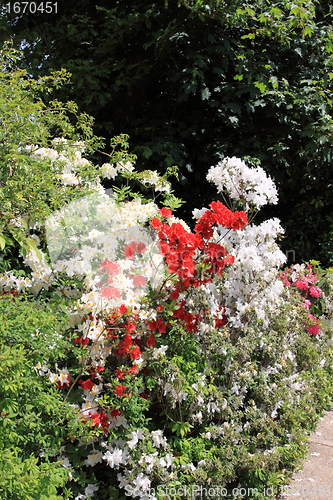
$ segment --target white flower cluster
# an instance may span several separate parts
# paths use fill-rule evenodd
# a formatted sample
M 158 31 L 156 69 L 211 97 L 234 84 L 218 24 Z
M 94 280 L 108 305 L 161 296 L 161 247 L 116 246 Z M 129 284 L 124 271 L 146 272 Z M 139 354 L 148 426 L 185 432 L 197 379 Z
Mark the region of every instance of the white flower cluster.
M 69 143 L 65 138 L 57 138 L 53 140 L 53 148 L 38 148 L 35 146 L 30 146 L 27 148 L 33 158 L 40 160 L 44 160 L 46 159 L 52 161 L 53 168 L 59 172 L 55 174 L 64 186 L 75 186 L 82 183 L 82 179 L 77 172 L 83 167 L 89 165 L 89 161 L 81 156 L 84 149 L 84 144 L 78 141 L 71 145 Z
M 54 273 L 50 266 L 47 264 L 45 255 L 40 250 L 38 256 L 34 250 L 30 250 L 24 258 L 24 263 L 32 269 L 31 277 L 16 276 L 12 273 L 8 271 L 3 274 L 0 274 L 0 289 L 5 291 L 14 290 L 18 292 L 28 290 L 35 295 L 43 288 L 48 289 L 54 278 Z
M 120 464 L 126 465 L 129 457 L 129 451 L 128 446 L 124 445 L 123 440 L 117 439 L 119 440 L 113 440 L 109 442 L 106 446 L 107 450 L 102 457 L 103 460 L 105 460 L 110 468 L 118 468 Z
M 51 268 L 47 263 L 45 255 L 41 251 L 40 255 L 43 257 L 41 258 L 37 255 L 35 251 L 31 250 L 32 251 L 28 252 L 24 259 L 26 265 L 27 265 L 32 269 L 31 278 L 30 291 L 35 294 L 39 292 L 43 288 L 48 289 L 52 282 L 53 276 L 53 272 Z
M 126 226 L 135 226 L 144 224 L 152 217 L 157 215 L 158 211 L 158 207 L 154 202 L 150 202 L 146 204 L 142 204 L 141 199 L 137 197 L 137 199 L 130 201 L 126 202 L 124 205 L 119 207 L 119 210 L 121 218 L 121 222 Z
M 141 226 L 150 218 L 158 213 L 158 207 L 153 203 L 142 204 L 140 198 L 119 206 L 115 204 L 114 200 L 106 195 L 96 194 L 71 203 L 55 214 L 46 221 L 46 231 L 50 256 L 55 271 L 64 272 L 70 276 L 80 276 L 85 279 L 86 291 L 82 296 L 81 304 L 86 304 L 86 310 L 93 311 L 115 307 L 122 304 L 135 306 L 149 284 L 155 287 L 164 277 L 163 259 L 156 236 Z M 104 268 L 113 278 L 107 282 L 100 281 Z
M 155 191 L 162 192 L 170 193 L 171 189 L 171 185 L 169 182 L 159 175 L 159 173 L 155 171 L 145 171 L 138 175 L 138 179 L 146 186 L 152 186 Z M 130 162 L 122 163 L 124 162 L 120 162 L 115 165 L 108 163 L 104 163 L 100 168 L 101 177 L 111 179 L 115 179 L 119 172 L 132 172 L 134 169 L 134 165 Z
M 164 192 L 170 193 L 171 187 L 170 183 L 163 179 L 161 177 L 156 171 L 145 171 L 141 177 L 140 179 L 143 184 L 154 187 L 155 191 Z
M 2 275 L 0 275 L 0 289 L 6 291 L 13 290 L 13 289 L 18 292 L 23 291 L 24 291 L 31 286 L 32 282 L 31 278 L 17 277 L 13 274 L 11 272 L 7 271 Z
M 167 475 L 167 470 L 171 467 L 174 461 L 174 457 L 167 451 L 168 443 L 161 430 L 157 430 L 150 432 L 138 428 L 131 431 L 126 442 L 123 438 L 113 439 L 108 442 L 101 442 L 102 451 L 94 448 L 88 456 L 85 462 L 85 466 L 94 466 L 105 461 L 110 468 L 123 470 L 117 476 L 119 483 L 119 487 L 124 488 L 127 496 L 138 497 L 142 499 L 156 500 L 155 496 L 149 493 L 151 482 L 149 475 L 155 468 L 161 468 Z M 132 451 L 135 454 L 139 443 L 144 441 L 157 450 L 151 453 L 141 453 L 141 457 L 134 459 L 131 455 Z
M 268 325 L 268 313 L 277 307 L 284 288 L 283 283 L 278 278 L 278 271 L 280 266 L 285 263 L 286 257 L 275 242 L 278 235 L 284 233 L 278 219 L 274 218 L 266 221 L 257 226 L 250 224 L 242 230 L 229 232 L 225 235 L 224 240 L 229 251 L 235 258 L 235 263 L 226 270 L 223 296 L 226 305 L 230 311 L 229 321 L 231 325 L 238 328 L 244 325 L 244 314 L 254 309 L 256 316 Z
M 117 478 L 119 482 L 119 488 L 124 488 L 127 496 L 131 496 L 134 498 L 140 498 L 140 500 L 157 500 L 156 496 L 149 493 L 151 482 L 148 476 L 144 475 L 141 471 L 133 480 L 131 475 L 128 471 L 124 471 L 124 473 L 118 473 Z
M 129 161 L 125 163 L 121 162 L 120 162 L 115 165 L 113 165 L 109 163 L 105 163 L 100 167 L 101 177 L 111 179 L 115 179 L 119 171 L 120 172 L 132 172 L 134 169 L 134 165 L 130 162 Z
M 163 257 L 159 251 L 159 247 L 148 231 L 142 228 L 146 221 L 158 213 L 158 207 L 154 202 L 143 204 L 139 198 L 119 206 L 108 196 L 100 182 L 100 178 L 96 175 L 96 179 L 84 182 L 85 187 L 91 189 L 95 194 L 72 202 L 47 220 L 46 225 L 49 251 L 53 267 L 48 264 L 45 256 L 39 249 L 38 254 L 31 249 L 24 259 L 25 263 L 32 269 L 32 275 L 28 277 L 18 277 L 9 271 L 0 275 L 0 289 L 5 291 L 14 290 L 19 292 L 27 289 L 36 295 L 42 288 L 47 289 L 60 273 L 64 272 L 71 277 L 76 276 L 85 278 L 86 292 L 83 296 L 81 306 L 86 302 L 88 309 L 93 304 L 93 310 L 107 305 L 109 308 L 125 301 L 127 305 L 135 305 L 144 290 L 143 284 L 134 288 L 133 280 L 128 279 L 129 269 L 132 275 L 135 271 L 153 284 L 155 276 L 161 275 Z M 56 175 L 63 185 L 62 191 L 83 181 L 77 173 L 89 163 L 82 155 L 85 145 L 81 142 L 70 143 L 65 138 L 56 138 L 53 142 L 53 148 L 42 148 L 32 145 L 27 147 L 28 154 L 40 161 L 49 160 Z M 122 294 L 118 299 L 103 299 L 97 285 L 97 268 L 106 258 L 111 262 L 117 261 L 119 270 L 114 279 L 114 285 Z M 118 259 L 116 255 L 120 243 L 124 246 L 133 241 L 140 242 L 148 247 L 144 258 Z M 120 172 L 132 172 L 134 168 L 131 162 L 119 162 L 114 168 Z M 57 291 L 69 297 L 77 298 L 77 293 L 67 286 Z M 39 241 L 36 235 L 35 240 L 39 246 Z M 102 168 L 108 168 L 106 163 Z
M 215 166 L 210 168 L 207 175 L 207 180 L 214 183 L 219 193 L 226 192 L 231 199 L 243 201 L 246 210 L 252 206 L 258 209 L 268 203 L 276 204 L 278 200 L 277 191 L 273 181 L 265 172 L 261 167 L 251 168 L 247 166 L 245 162 L 238 158 L 234 157 L 231 158 L 227 157 L 221 161 Z
M 51 383 L 57 383 L 61 385 L 59 386 L 69 385 L 70 381 L 70 375 L 69 371 L 65 368 L 59 369 L 57 363 L 55 367 L 56 371 L 55 372 L 50 369 L 47 364 L 43 361 L 44 362 L 38 362 L 33 368 L 40 376 L 47 377 Z
M 92 484 L 88 484 L 85 490 L 84 494 L 79 494 L 81 495 L 76 496 L 74 500 L 87 500 L 87 499 L 92 497 L 96 491 L 98 491 L 99 488 L 96 485 Z
M 226 268 L 224 275 L 223 298 L 223 305 L 227 308 L 229 325 L 238 328 L 244 326 L 246 313 L 254 311 L 259 319 L 268 325 L 268 313 L 278 305 L 280 297 L 284 289 L 282 282 L 278 278 L 278 271 L 280 266 L 285 263 L 286 258 L 276 243 L 276 239 L 283 234 L 283 230 L 278 219 L 274 218 L 266 221 L 259 225 L 250 224 L 242 230 L 230 231 L 221 226 L 215 231 L 214 239 L 225 246 L 230 254 L 236 258 L 233 265 Z M 277 203 L 277 191 L 272 179 L 267 176 L 263 169 L 259 167 L 253 168 L 248 167 L 245 162 L 237 157 L 223 159 L 217 166 L 209 168 L 207 179 L 216 185 L 218 192 L 225 193 L 232 199 L 242 201 L 245 211 L 253 207 L 257 209 L 268 203 Z M 201 217 L 207 208 L 193 210 L 193 216 L 196 220 Z

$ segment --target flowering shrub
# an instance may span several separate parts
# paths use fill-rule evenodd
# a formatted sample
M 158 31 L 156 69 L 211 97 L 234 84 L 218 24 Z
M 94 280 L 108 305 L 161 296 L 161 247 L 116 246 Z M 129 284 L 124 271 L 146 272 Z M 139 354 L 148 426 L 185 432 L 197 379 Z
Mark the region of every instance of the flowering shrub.
M 309 326 L 308 324 L 307 330 L 310 335 L 318 335 L 320 331 L 319 320 L 310 312 L 316 302 L 323 294 L 323 290 L 317 285 L 318 281 L 321 276 L 320 272 L 315 270 L 313 264 L 307 265 L 303 264 L 301 265 L 295 265 L 290 268 L 285 270 L 281 273 L 280 277 L 286 287 L 290 290 L 297 291 L 303 299 L 303 306 L 307 313 Z
M 58 349 L 55 357 L 44 351 L 40 359 L 31 358 L 36 376 L 41 377 L 48 390 L 62 396 L 72 413 L 61 423 L 63 440 L 52 456 L 69 472 L 66 487 L 59 486 L 63 498 L 87 499 L 93 497 L 103 500 L 130 497 L 145 500 L 168 498 L 221 498 L 221 491 L 241 486 L 258 488 L 259 499 L 265 486 L 273 484 L 276 491 L 282 480 L 280 472 L 301 456 L 303 440 L 326 403 L 331 374 L 332 356 L 329 331 L 315 331 L 318 325 L 304 324 L 304 314 L 311 314 L 308 302 L 305 309 L 299 299 L 299 292 L 305 301 L 320 299 L 320 289 L 310 267 L 287 270 L 281 277 L 279 269 L 285 260 L 275 241 L 283 229 L 276 218 L 256 226 L 248 220 L 266 202 L 276 203 L 276 187 L 259 167 L 253 170 L 236 158 L 226 159 L 209 171 L 207 179 L 215 183 L 225 202 L 212 201 L 207 208 L 194 210 L 195 223 L 192 230 L 172 213 L 180 202 L 174 198 L 167 178 L 150 172 L 136 173 L 132 162 L 125 158 L 103 165 L 98 172 L 100 176 L 154 187 L 155 196 L 151 201 L 125 187 L 108 196 L 97 175 L 89 180 L 90 193 L 80 199 L 76 197 L 46 220 L 45 229 L 39 224 L 30 237 L 37 243 L 24 257 L 24 264 L 32 270 L 26 275 L 6 271 L 0 277 L 0 285 L 4 294 L 13 291 L 33 294 L 40 308 L 45 300 L 69 319 L 62 336 L 72 343 L 64 358 Z M 58 149 L 30 148 L 30 154 L 38 161 L 50 160 L 64 192 L 82 183 L 80 168 L 85 165 L 81 146 L 66 144 L 66 154 L 60 154 Z M 73 424 L 73 411 L 77 422 L 76 435 L 65 430 Z M 163 197 L 163 208 L 157 205 L 157 194 Z M 297 290 L 298 294 L 287 293 L 285 286 Z M 230 200 L 236 200 L 237 206 L 227 206 Z M 52 455 L 49 448 L 41 452 Z

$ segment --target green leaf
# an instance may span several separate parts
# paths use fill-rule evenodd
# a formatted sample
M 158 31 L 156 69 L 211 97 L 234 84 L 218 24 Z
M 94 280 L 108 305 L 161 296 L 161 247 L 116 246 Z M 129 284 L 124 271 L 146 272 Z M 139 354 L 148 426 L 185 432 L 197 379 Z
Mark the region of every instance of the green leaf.
M 243 39 L 250 39 L 250 40 L 254 39 L 256 35 L 254 34 L 256 33 L 249 33 L 251 34 L 244 35 L 240 38 Z
M 43 258 L 43 256 L 41 252 L 37 247 L 35 241 L 31 238 L 26 238 L 25 242 L 26 242 L 27 247 L 31 250 L 33 250 L 36 254 L 37 257 L 41 262 Z
M 261 93 L 263 93 L 267 91 L 267 86 L 262 82 L 256 81 L 255 83 L 254 81 L 254 86 L 259 89 Z
M 6 240 L 2 234 L 0 234 L 0 247 L 2 251 L 5 248 L 6 244 Z
M 303 36 L 303 37 L 310 36 L 308 37 L 312 36 L 313 32 L 313 29 L 308 25 L 306 26 L 305 26 L 302 32 Z

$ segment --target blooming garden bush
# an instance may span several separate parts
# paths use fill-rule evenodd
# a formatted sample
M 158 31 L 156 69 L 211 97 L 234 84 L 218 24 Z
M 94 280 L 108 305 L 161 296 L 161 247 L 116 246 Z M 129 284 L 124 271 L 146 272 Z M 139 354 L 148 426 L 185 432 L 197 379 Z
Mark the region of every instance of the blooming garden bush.
M 251 168 L 238 158 L 226 158 L 207 172 L 207 180 L 217 185 L 217 198 L 206 207 L 194 210 L 192 227 L 173 214 L 181 202 L 174 197 L 167 176 L 177 174 L 172 168 L 163 177 L 152 171 L 135 172 L 134 159 L 127 151 L 126 136 L 114 139 L 110 161 L 97 168 L 84 157 L 84 143 L 76 139 L 49 139 L 46 147 L 37 142 L 26 143 L 14 152 L 19 164 L 3 177 L 1 195 L 9 200 L 2 215 L 0 243 L 3 253 L 0 278 L 0 337 L 1 341 L 0 418 L 3 431 L 0 437 L 0 494 L 4 500 L 84 499 L 174 499 L 243 498 L 246 489 L 248 498 L 271 498 L 276 495 L 304 452 L 304 444 L 321 411 L 329 404 L 332 380 L 332 275 L 313 262 L 280 271 L 285 259 L 276 242 L 283 232 L 277 218 L 255 225 L 254 213 L 266 203 L 277 203 L 276 186 L 260 167 Z M 47 172 L 50 185 L 34 207 L 29 197 L 29 185 L 22 194 L 14 182 L 24 170 L 28 178 Z M 103 186 L 103 179 L 113 180 L 116 186 L 107 191 Z M 13 249 L 17 254 L 14 260 L 8 252 Z
M 169 206 L 178 206 L 167 180 L 152 172 L 137 173 L 124 152 L 124 160 L 103 165 L 89 181 L 88 191 L 49 216 L 43 224 L 37 221 L 27 231 L 36 246 L 22 256 L 26 271 L 7 270 L 0 275 L 2 317 L 8 320 L 2 335 L 7 365 L 12 367 L 17 381 L 8 398 L 8 386 L 3 381 L 2 421 L 9 431 L 3 448 L 9 453 L 23 446 L 26 454 L 15 467 L 24 468 L 28 460 L 36 462 L 35 476 L 22 493 L 0 484 L 8 498 L 41 498 L 49 490 L 49 498 L 112 499 L 131 497 L 146 500 L 169 498 L 220 498 L 229 494 L 241 499 L 241 488 L 251 488 L 253 498 L 264 498 L 270 486 L 276 495 L 292 466 L 304 453 L 304 440 L 328 401 L 331 379 L 332 351 L 330 330 L 314 316 L 316 301 L 326 302 L 313 267 L 299 266 L 280 272 L 285 259 L 275 240 L 283 232 L 276 218 L 256 226 L 248 221 L 262 204 L 277 201 L 275 185 L 259 168 L 251 169 L 238 158 L 227 158 L 208 172 L 207 179 L 215 183 L 225 202 L 212 201 L 208 208 L 194 210 L 194 229 L 175 217 Z M 84 184 L 79 170 L 88 163 L 82 156 L 83 145 L 61 139 L 53 142 L 53 148 L 28 147 L 27 152 L 35 161 L 46 162 L 58 177 L 60 191 Z M 106 193 L 101 183 L 102 177 L 125 178 L 127 187 Z M 130 183 L 153 186 L 153 197 L 149 199 L 129 188 Z M 39 494 L 37 479 L 47 470 L 50 483 Z M 29 412 L 36 414 L 36 433 L 27 431 L 32 425 Z M 157 193 L 163 195 L 162 209 L 157 205 Z M 28 418 L 23 418 L 22 407 L 28 410 Z M 19 389 L 27 378 L 23 396 Z

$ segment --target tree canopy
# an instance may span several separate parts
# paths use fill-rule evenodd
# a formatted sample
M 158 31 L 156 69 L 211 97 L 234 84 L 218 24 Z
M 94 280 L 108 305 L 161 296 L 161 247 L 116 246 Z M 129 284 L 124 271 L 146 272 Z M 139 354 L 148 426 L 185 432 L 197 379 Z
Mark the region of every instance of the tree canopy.
M 332 100 L 333 64 L 332 9 L 329 2 L 308 0 L 286 1 L 182 0 L 157 1 L 137 0 L 129 2 L 101 0 L 97 2 L 62 0 L 57 3 L 57 13 L 8 13 L 4 7 L 1 14 L 0 33 L 3 41 L 11 37 L 15 46 L 24 48 L 24 59 L 20 62 L 34 78 L 64 68 L 72 74 L 71 83 L 51 95 L 62 100 L 74 99 L 79 109 L 95 117 L 97 134 L 108 138 L 120 133 L 129 133 L 131 150 L 138 156 L 138 168 L 150 168 L 164 172 L 168 166 L 179 165 L 181 182 L 175 186 L 176 193 L 187 201 L 188 212 L 181 214 L 191 220 L 190 210 L 211 198 L 211 192 L 205 177 L 208 168 L 224 156 L 239 156 L 253 163 L 260 159 L 262 167 L 276 180 L 281 203 L 269 213 L 281 218 L 286 231 L 283 248 L 298 261 L 315 257 L 326 265 L 332 263 L 333 224 L 332 143 Z M 47 101 L 51 97 L 44 93 L 43 98 Z

